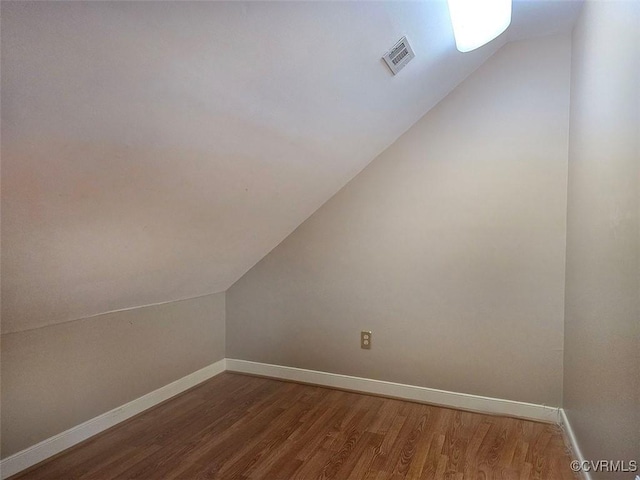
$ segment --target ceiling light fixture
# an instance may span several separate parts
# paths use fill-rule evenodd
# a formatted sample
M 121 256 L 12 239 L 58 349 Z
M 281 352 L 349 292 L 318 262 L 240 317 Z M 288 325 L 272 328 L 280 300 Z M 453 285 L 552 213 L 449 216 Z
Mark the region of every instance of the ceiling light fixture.
M 448 0 L 449 10 L 454 32 L 456 47 L 461 52 L 466 52 L 476 49 L 492 40 L 505 31 L 511 22 L 511 16 L 512 4 L 511 0 Z

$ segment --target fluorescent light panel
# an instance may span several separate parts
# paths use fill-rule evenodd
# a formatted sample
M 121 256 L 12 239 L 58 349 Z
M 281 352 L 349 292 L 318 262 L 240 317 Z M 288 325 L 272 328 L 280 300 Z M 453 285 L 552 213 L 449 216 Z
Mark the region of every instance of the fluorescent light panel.
M 511 0 L 448 0 L 448 4 L 457 48 L 461 52 L 466 52 L 476 49 L 492 40 L 505 31 L 511 21 Z

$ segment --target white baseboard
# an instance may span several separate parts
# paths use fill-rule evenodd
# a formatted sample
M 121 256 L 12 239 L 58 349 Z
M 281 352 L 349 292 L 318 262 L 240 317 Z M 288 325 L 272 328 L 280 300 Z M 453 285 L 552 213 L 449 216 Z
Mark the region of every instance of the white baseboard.
M 567 416 L 565 411 L 562 407 L 559 411 L 561 427 L 565 436 L 565 440 L 569 445 L 571 449 L 574 456 L 572 460 L 576 460 L 583 464 L 585 459 L 578 445 L 577 440 Z M 591 480 L 592 478 L 589 472 L 585 471 L 581 471 L 582 478 L 585 480 Z
M 226 370 L 306 383 L 366 393 L 374 394 L 484 413 L 504 415 L 532 420 L 564 424 L 570 440 L 578 459 L 582 460 L 569 424 L 563 411 L 554 407 L 454 392 L 332 373 L 233 359 L 223 359 L 130 402 L 47 439 L 0 461 L 0 478 L 5 479 L 89 438 L 184 391 Z M 591 480 L 587 474 L 584 480 Z
M 484 413 L 503 415 L 538 421 L 542 421 L 556 424 L 560 422 L 559 409 L 555 407 L 461 393 L 452 392 L 423 387 L 318 371 L 233 359 L 226 359 L 226 367 L 228 371 L 251 374 L 324 386 L 403 399 Z
M 4 479 L 36 464 L 105 430 L 166 400 L 224 371 L 225 367 L 225 358 L 134 400 L 32 446 L 0 461 L 0 478 Z

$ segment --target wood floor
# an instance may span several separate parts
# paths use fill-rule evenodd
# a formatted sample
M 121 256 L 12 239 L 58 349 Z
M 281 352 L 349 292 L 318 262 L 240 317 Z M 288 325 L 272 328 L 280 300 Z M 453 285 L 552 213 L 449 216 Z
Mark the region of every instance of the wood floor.
M 557 426 L 496 416 L 489 416 L 389 399 L 229 373 L 224 373 L 169 401 L 125 422 L 14 478 L 27 479 L 209 479 L 445 479 L 513 479 L 576 480 L 569 468 L 570 459 Z

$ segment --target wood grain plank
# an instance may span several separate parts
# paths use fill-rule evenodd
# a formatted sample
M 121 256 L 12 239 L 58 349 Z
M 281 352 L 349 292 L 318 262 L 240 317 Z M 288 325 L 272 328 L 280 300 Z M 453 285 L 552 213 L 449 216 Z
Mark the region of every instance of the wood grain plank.
M 415 403 L 231 373 L 224 373 L 16 476 L 11 480 L 80 479 L 104 480 L 125 478 L 156 479 L 293 480 L 343 479 L 374 480 L 428 479 L 459 480 L 483 479 L 520 480 L 548 479 L 572 480 L 576 478 L 569 468 L 570 458 L 559 427 L 551 425 L 503 417 L 477 414 Z

